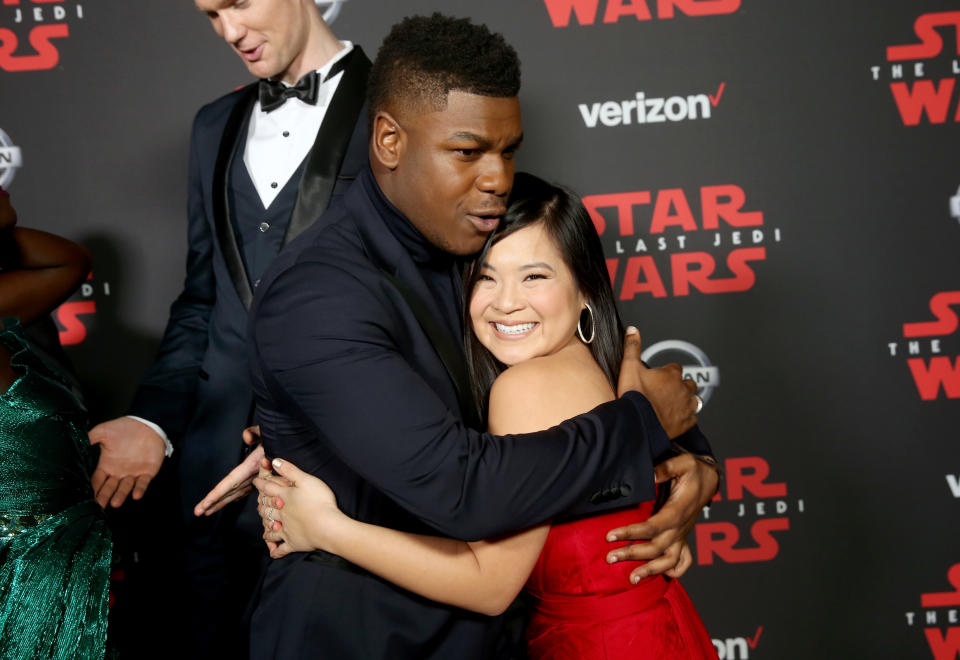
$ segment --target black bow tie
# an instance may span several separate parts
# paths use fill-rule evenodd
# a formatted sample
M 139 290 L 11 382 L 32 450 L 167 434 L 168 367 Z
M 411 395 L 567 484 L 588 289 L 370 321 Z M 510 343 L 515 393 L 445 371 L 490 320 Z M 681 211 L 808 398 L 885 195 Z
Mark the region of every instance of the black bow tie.
M 261 79 L 259 83 L 259 101 L 264 112 L 269 112 L 283 105 L 288 98 L 296 97 L 308 104 L 313 105 L 317 104 L 319 88 L 321 84 L 325 83 L 341 72 L 345 70 L 353 54 L 352 50 L 336 61 L 321 81 L 317 72 L 313 71 L 306 74 L 293 86 L 288 86 L 279 81 Z
M 316 71 L 311 71 L 303 76 L 294 86 L 288 86 L 279 81 L 260 79 L 258 92 L 261 109 L 265 112 L 269 112 L 282 106 L 287 99 L 295 97 L 310 105 L 315 105 L 318 99 L 319 83 L 319 77 Z

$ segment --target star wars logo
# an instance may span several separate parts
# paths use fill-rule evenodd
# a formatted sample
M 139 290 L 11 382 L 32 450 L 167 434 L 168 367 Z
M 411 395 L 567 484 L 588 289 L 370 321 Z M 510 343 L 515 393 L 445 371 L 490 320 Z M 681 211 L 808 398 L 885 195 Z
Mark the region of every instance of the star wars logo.
M 583 201 L 609 254 L 615 254 L 607 262 L 611 282 L 621 301 L 629 301 L 642 294 L 657 298 L 687 296 L 693 291 L 705 294 L 730 293 L 750 290 L 756 283 L 755 264 L 767 259 L 767 244 L 781 242 L 781 229 L 765 227 L 763 212 L 746 209 L 746 193 L 739 185 L 706 185 L 695 191 L 673 188 L 654 191 L 647 190 L 585 196 Z
M 769 481 L 770 467 L 766 459 L 756 456 L 729 458 L 724 461 L 724 478 L 725 492 L 718 492 L 710 506 L 702 511 L 703 522 L 696 523 L 694 538 L 696 562 L 700 565 L 709 565 L 718 560 L 727 563 L 763 562 L 772 560 L 779 554 L 780 546 L 777 536 L 790 529 L 790 515 L 805 513 L 804 499 L 790 499 L 786 482 Z
M 90 316 L 95 314 L 97 310 L 95 297 L 98 293 L 108 297 L 111 293 L 109 282 L 96 282 L 92 272 L 75 295 L 73 299 L 60 305 L 54 312 L 54 317 L 59 327 L 59 337 L 61 345 L 70 346 L 82 343 L 87 337 L 87 324 Z
M 58 66 L 60 55 L 56 41 L 68 37 L 70 33 L 70 23 L 84 18 L 83 4 L 64 0 L 0 0 L 0 5 L 5 15 L 12 18 L 2 22 L 14 28 L 0 27 L 0 69 L 11 72 L 48 70 Z
M 925 593 L 921 595 L 921 610 L 906 611 L 905 615 L 908 627 L 923 627 L 923 631 L 934 660 L 955 660 L 960 654 L 960 617 L 957 612 L 960 607 L 960 563 L 954 565 L 947 571 L 947 578 L 953 590 L 945 592 Z
M 960 291 L 945 291 L 933 295 L 929 303 L 929 308 L 934 320 L 902 324 L 903 340 L 887 343 L 890 357 L 906 357 L 907 364 L 921 399 L 925 401 L 936 400 L 942 396 L 948 399 L 960 399 L 960 354 L 951 358 L 947 353 L 957 352 L 956 337 L 960 321 L 955 306 L 960 306 Z M 954 347 L 952 351 L 946 346 L 949 341 Z
M 917 126 L 925 120 L 928 124 L 960 123 L 960 89 L 956 84 L 960 69 L 960 10 L 922 14 L 913 22 L 916 42 L 886 47 L 886 64 L 870 66 L 872 80 L 888 83 L 902 122 L 906 126 Z
M 605 24 L 615 23 L 624 19 L 642 21 L 657 19 L 672 19 L 679 15 L 695 17 L 735 13 L 740 7 L 742 0 L 543 0 L 554 28 L 568 27 L 572 19 L 582 26 L 595 24 L 598 20 Z
M 763 632 L 763 626 L 758 626 L 753 635 L 743 635 L 736 637 L 711 640 L 717 652 L 719 660 L 749 660 L 751 656 L 751 651 L 756 650 Z

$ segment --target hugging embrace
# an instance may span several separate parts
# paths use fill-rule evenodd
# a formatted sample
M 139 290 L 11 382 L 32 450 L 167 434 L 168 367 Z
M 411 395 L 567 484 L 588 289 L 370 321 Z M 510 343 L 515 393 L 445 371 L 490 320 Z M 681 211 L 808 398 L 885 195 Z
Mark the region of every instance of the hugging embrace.
M 701 403 L 677 366 L 649 370 L 640 361 L 640 335 L 622 333 L 599 241 L 577 197 L 529 175 L 514 176 L 514 157 L 523 137 L 519 100 L 519 65 L 514 50 L 485 27 L 436 15 L 404 19 L 387 37 L 371 70 L 369 85 L 370 163 L 343 197 L 279 256 L 257 286 L 249 324 L 254 390 L 266 457 L 281 459 L 256 482 L 272 556 L 257 591 L 251 626 L 251 657 L 424 658 L 506 658 L 502 612 L 525 584 L 536 602 L 527 637 L 531 657 L 590 657 L 716 658 L 711 642 L 676 578 L 691 563 L 684 539 L 718 485 L 710 447 L 695 423 Z M 672 482 L 668 500 L 654 515 L 655 480 Z

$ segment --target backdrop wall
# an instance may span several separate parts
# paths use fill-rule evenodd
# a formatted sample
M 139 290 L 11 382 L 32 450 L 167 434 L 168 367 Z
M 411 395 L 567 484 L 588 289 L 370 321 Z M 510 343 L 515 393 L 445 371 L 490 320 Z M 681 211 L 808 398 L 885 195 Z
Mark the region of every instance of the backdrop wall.
M 391 24 L 406 15 L 437 10 L 487 23 L 516 47 L 522 60 L 525 139 L 518 166 L 578 190 L 595 218 L 625 319 L 640 326 L 650 362 L 680 361 L 697 379 L 708 402 L 700 419 L 727 467 L 720 498 L 704 515 L 693 535 L 696 564 L 685 581 L 723 658 L 957 658 L 960 654 L 960 449 L 955 426 L 960 405 L 960 271 L 960 168 L 955 166 L 960 108 L 960 10 L 942 0 L 778 3 L 749 0 L 405 0 L 353 0 L 323 4 L 339 36 L 362 44 L 372 57 Z M 191 117 L 201 105 L 248 81 L 247 72 L 188 0 L 0 0 L 0 184 L 10 190 L 23 224 L 61 233 L 90 247 L 95 257 L 93 277 L 56 315 L 90 397 L 95 422 L 123 411 L 155 348 L 184 270 L 187 142 Z

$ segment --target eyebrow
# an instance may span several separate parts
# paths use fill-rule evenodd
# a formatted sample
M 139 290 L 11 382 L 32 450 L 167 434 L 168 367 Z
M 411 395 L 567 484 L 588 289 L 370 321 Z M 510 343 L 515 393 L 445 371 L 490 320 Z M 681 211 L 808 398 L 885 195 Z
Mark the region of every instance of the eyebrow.
M 480 135 L 467 131 L 459 131 L 449 135 L 448 140 L 453 141 L 460 141 L 475 142 L 483 149 L 488 149 L 493 146 L 490 139 Z M 523 141 L 523 133 L 516 140 L 508 145 L 507 149 L 517 149 Z
M 526 270 L 538 268 L 541 268 L 549 270 L 552 272 L 556 272 L 554 268 L 548 264 L 544 262 L 533 262 L 535 263 L 526 264 L 520 267 L 519 270 Z M 487 262 L 485 261 L 481 263 L 482 268 L 487 268 L 496 272 L 498 270 Z
M 209 9 L 201 8 L 195 4 L 195 8 L 202 13 L 206 13 L 215 12 L 226 8 L 232 4 L 234 0 L 217 0 L 215 8 Z
M 488 148 L 491 144 L 490 140 L 477 134 L 467 131 L 461 131 L 451 134 L 448 138 L 450 141 L 459 141 L 476 142 L 483 148 Z

